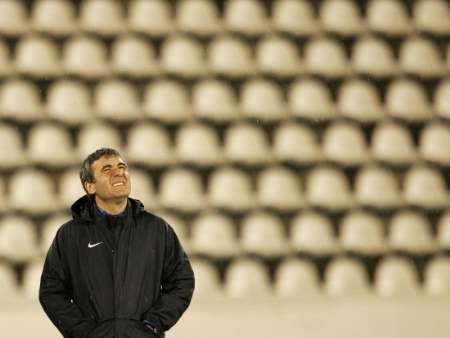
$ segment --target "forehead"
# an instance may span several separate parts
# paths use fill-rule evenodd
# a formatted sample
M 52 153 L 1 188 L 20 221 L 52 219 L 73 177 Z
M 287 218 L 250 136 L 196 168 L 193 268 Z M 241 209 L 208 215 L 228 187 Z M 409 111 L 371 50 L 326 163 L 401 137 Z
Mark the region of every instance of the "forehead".
M 126 163 L 120 156 L 112 155 L 110 156 L 103 156 L 93 162 L 92 167 L 93 170 L 96 171 L 95 170 L 103 168 L 105 166 L 110 165 L 114 167 L 122 163 L 122 164 L 126 164 Z

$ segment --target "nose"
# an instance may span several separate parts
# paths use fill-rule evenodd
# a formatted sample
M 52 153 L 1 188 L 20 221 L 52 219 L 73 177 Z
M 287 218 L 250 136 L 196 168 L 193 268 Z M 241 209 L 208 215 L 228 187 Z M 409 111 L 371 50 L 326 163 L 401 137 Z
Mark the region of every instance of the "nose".
M 119 167 L 120 168 L 116 168 L 113 173 L 113 176 L 124 176 L 125 170 L 125 168 Z

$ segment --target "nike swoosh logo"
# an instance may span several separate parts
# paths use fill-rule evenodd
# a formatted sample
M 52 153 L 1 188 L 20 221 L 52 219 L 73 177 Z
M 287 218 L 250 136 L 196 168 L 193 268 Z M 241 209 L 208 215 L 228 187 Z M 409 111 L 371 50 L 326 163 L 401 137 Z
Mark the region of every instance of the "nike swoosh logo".
M 92 248 L 97 246 L 103 243 L 104 242 L 99 242 L 94 244 L 90 244 L 90 241 L 88 244 L 88 248 Z

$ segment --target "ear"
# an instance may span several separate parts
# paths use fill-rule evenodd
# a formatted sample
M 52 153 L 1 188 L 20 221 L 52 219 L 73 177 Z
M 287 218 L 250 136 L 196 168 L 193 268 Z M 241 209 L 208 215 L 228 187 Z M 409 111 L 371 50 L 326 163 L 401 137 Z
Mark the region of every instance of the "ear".
M 96 190 L 95 183 L 93 182 L 86 182 L 85 185 L 86 191 L 87 189 L 88 194 L 95 194 Z

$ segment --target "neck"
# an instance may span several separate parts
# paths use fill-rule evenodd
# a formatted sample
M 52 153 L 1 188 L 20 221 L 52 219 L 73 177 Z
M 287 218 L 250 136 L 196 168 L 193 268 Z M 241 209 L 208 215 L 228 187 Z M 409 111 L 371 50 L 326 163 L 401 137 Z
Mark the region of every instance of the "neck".
M 123 212 L 125 209 L 127 205 L 127 197 L 122 198 L 115 200 L 107 201 L 103 200 L 96 195 L 95 200 L 98 206 L 99 207 L 104 210 L 109 214 L 112 215 L 117 215 Z

